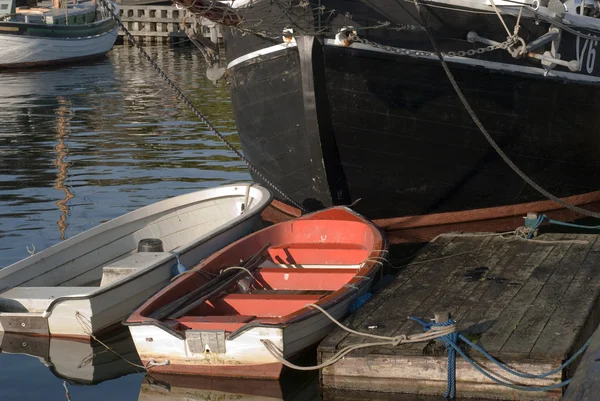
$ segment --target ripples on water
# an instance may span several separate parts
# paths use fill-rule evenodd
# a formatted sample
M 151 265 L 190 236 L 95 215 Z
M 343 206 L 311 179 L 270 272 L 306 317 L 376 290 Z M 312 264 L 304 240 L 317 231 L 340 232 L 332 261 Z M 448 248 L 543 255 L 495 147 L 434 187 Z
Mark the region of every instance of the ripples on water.
M 250 179 L 246 169 L 174 96 L 172 92 L 131 46 L 115 46 L 107 58 L 91 63 L 48 70 L 0 72 L 0 221 L 0 268 L 28 256 L 26 246 L 40 250 L 116 216 L 168 197 L 210 186 Z M 230 141 L 239 144 L 226 85 L 221 84 L 215 87 L 204 75 L 205 68 L 202 57 L 190 47 L 171 48 L 160 46 L 146 48 L 170 77 L 182 87 L 193 102 L 207 115 Z
M 0 268 L 28 256 L 26 246 L 40 250 L 124 213 L 168 197 L 206 187 L 250 179 L 244 166 L 188 112 L 132 47 L 116 46 L 106 58 L 91 63 L 48 70 L 0 71 Z M 120 375 L 113 355 L 103 349 L 79 343 L 52 343 L 47 339 L 12 337 L 0 334 L 0 401 L 68 400 L 62 381 L 67 380 L 71 400 L 204 400 L 222 396 L 215 393 L 193 396 L 172 395 L 163 387 L 142 386 L 143 375 L 134 373 L 117 380 L 109 380 L 93 386 L 78 386 L 76 383 L 102 381 L 107 371 L 114 377 Z M 172 48 L 158 46 L 145 48 L 157 59 L 159 64 L 214 123 L 230 141 L 239 144 L 226 85 L 221 84 L 216 87 L 204 78 L 205 67 L 201 56 L 191 47 Z M 136 355 L 131 343 L 120 351 L 135 359 Z M 148 388 L 158 388 L 158 393 L 149 392 Z M 136 372 L 129 367 L 126 373 Z

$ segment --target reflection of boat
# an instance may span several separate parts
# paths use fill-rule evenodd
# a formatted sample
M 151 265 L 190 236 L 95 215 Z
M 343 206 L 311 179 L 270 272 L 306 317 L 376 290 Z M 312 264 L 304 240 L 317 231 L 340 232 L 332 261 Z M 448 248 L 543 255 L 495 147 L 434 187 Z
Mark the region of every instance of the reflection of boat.
M 310 214 L 291 221 L 271 226 L 241 239 L 210 256 L 194 269 L 199 274 L 189 274 L 176 280 L 147 301 L 126 320 L 142 361 L 152 367 L 153 372 L 239 377 L 279 378 L 283 365 L 272 353 L 281 352 L 285 359 L 293 358 L 322 339 L 331 331 L 333 324 L 323 313 L 306 304 L 315 304 L 338 319 L 343 318 L 356 297 L 368 291 L 380 262 L 386 255 L 387 244 L 378 229 L 371 223 L 347 208 L 337 207 Z
M 64 241 L 28 258 L 0 270 L 0 330 L 43 335 L 86 336 L 110 328 L 134 308 L 169 282 L 177 254 L 184 265 L 191 266 L 231 242 L 251 232 L 260 218 L 260 213 L 271 201 L 271 194 L 260 186 L 248 184 L 232 184 L 203 190 L 161 201 L 124 215 Z
M 0 352 L 8 354 L 24 354 L 38 358 L 54 375 L 71 383 L 85 385 L 98 383 L 142 370 L 127 362 L 139 365 L 140 362 L 128 331 L 121 330 L 108 337 L 98 338 L 105 344 L 118 354 L 111 352 L 96 341 L 69 340 L 60 338 L 44 337 L 0 332 Z
M 216 378 L 197 376 L 168 375 L 156 374 L 147 375 L 141 386 L 138 401 L 203 401 L 207 400 L 266 401 L 316 401 L 321 400 L 318 388 L 318 372 L 291 372 L 277 381 L 271 380 Z
M 14 6 L 15 2 L 2 2 L 7 8 L 0 8 L 0 67 L 23 67 L 79 60 L 103 55 L 111 49 L 117 38 L 118 28 L 102 0 L 97 2 L 88 0 L 78 1 L 74 4 L 69 4 L 65 1 L 55 0 L 53 2 L 41 3 L 36 8 Z M 110 7 L 117 7 L 113 2 Z

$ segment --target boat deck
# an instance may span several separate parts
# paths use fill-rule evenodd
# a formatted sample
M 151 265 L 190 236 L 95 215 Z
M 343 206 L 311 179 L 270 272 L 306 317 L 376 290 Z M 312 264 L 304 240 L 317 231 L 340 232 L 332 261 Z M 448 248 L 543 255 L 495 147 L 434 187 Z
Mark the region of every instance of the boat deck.
M 538 238 L 551 243 L 539 243 L 505 239 L 495 236 L 449 234 L 438 237 L 424 248 L 397 276 L 386 288 L 376 295 L 344 324 L 357 330 L 385 336 L 422 333 L 422 327 L 406 318 L 411 315 L 426 320 L 433 319 L 436 312 L 449 312 L 456 321 L 459 331 L 509 366 L 521 371 L 538 374 L 558 367 L 590 338 L 599 323 L 600 268 L 599 270 L 600 235 L 546 234 Z M 388 347 L 370 348 L 353 352 L 337 363 L 322 371 L 322 386 L 327 389 L 409 393 L 418 394 L 444 394 L 447 382 L 447 354 L 442 344 L 431 342 Z M 462 357 L 456 356 L 457 396 L 510 399 L 559 399 L 563 393 L 560 389 L 544 392 L 524 392 L 497 385 L 472 368 Z M 322 342 L 318 349 L 319 361 L 325 361 L 343 347 L 370 341 L 337 329 Z M 572 377 L 575 365 L 542 380 L 520 379 L 514 383 L 526 385 L 551 385 Z M 472 349 L 468 354 L 488 370 L 498 373 L 498 368 L 482 358 Z M 563 242 L 577 240 L 585 243 Z

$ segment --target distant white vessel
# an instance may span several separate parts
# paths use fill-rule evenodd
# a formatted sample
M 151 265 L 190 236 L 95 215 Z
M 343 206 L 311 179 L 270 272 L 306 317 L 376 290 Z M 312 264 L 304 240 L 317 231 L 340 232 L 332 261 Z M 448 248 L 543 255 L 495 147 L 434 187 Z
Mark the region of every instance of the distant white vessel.
M 107 8 L 107 3 L 118 13 L 117 4 L 102 0 L 76 0 L 71 4 L 61 0 L 39 3 L 39 7 L 15 7 L 15 0 L 0 0 L 0 68 L 10 68 L 38 66 L 79 60 L 101 56 L 108 52 L 115 43 L 118 33 L 118 27 Z

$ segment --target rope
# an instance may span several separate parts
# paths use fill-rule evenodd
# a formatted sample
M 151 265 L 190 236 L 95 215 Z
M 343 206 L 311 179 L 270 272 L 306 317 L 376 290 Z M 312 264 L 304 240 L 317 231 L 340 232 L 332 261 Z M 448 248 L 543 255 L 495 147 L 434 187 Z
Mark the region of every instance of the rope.
M 509 29 L 503 18 L 498 9 L 494 1 L 495 0 L 490 0 L 492 7 L 498 17 L 500 21 L 504 27 L 509 37 L 513 36 Z
M 295 370 L 306 371 L 319 370 L 334 364 L 351 352 L 360 349 L 381 346 L 396 346 L 400 344 L 422 342 L 426 342 L 452 334 L 456 331 L 456 324 L 450 324 L 433 328 L 424 333 L 412 335 L 402 335 L 391 337 L 378 335 L 356 331 L 342 324 L 335 318 L 320 306 L 315 304 L 308 304 L 305 306 L 314 308 L 322 313 L 336 325 L 349 333 L 368 338 L 378 339 L 383 341 L 351 345 L 343 348 L 326 361 L 320 364 L 311 366 L 301 366 L 293 364 L 285 359 L 283 351 L 278 348 L 272 341 L 265 339 L 261 339 L 261 341 L 269 353 L 277 360 L 284 365 Z
M 583 215 L 598 218 L 600 218 L 600 213 L 594 212 L 566 202 L 544 189 L 523 172 L 503 151 L 487 131 L 477 116 L 462 92 L 456 81 L 439 49 L 431 31 L 421 11 L 420 4 L 420 0 L 413 0 L 419 16 L 434 50 L 439 59 L 444 70 L 454 90 L 475 124 L 495 151 L 511 169 L 521 177 L 528 184 L 545 197 L 570 210 Z
M 529 238 L 535 234 L 535 232 L 544 221 L 546 221 L 551 224 L 563 226 L 567 227 L 594 230 L 600 229 L 600 225 L 592 226 L 584 225 L 573 223 L 564 222 L 548 218 L 545 214 L 540 215 L 529 229 L 528 238 Z M 586 240 L 585 243 L 589 243 Z
M 65 394 L 67 401 L 71 401 L 70 394 L 68 389 L 66 380 L 63 381 L 63 386 L 65 390 Z
M 132 362 L 125 358 L 110 347 L 98 339 L 92 332 L 91 321 L 85 316 L 78 311 L 75 314 L 77 320 L 84 332 L 104 347 L 111 352 L 133 367 L 140 368 L 146 370 L 146 367 Z
M 111 5 L 106 0 L 102 0 L 107 7 L 110 14 L 125 34 L 133 46 L 137 48 L 141 55 L 149 62 L 152 67 L 176 94 L 178 98 L 182 101 L 193 114 L 197 117 L 241 160 L 245 163 L 249 170 L 294 206 L 304 212 L 308 211 L 292 199 L 287 195 L 277 186 L 269 180 L 239 151 L 223 136 L 205 115 L 200 112 L 183 92 L 166 74 L 146 51 L 142 48 L 134 37 L 125 26 L 119 17 L 114 11 Z
M 591 338 L 575 353 L 566 361 L 560 366 L 550 371 L 539 374 L 530 374 L 517 371 L 505 365 L 492 356 L 480 346 L 472 342 L 463 335 L 457 332 L 453 332 L 444 336 L 440 337 L 448 351 L 448 382 L 445 396 L 454 399 L 456 391 L 456 352 L 460 355 L 474 368 L 483 375 L 496 383 L 516 390 L 527 391 L 546 391 L 563 387 L 569 384 L 572 379 L 567 380 L 547 386 L 530 386 L 516 385 L 497 378 L 485 370 L 464 352 L 457 344 L 458 340 L 462 341 L 470 347 L 478 352 L 495 365 L 508 373 L 521 378 L 532 379 L 542 379 L 561 372 L 584 352 L 591 343 Z M 410 319 L 422 325 L 426 332 L 441 327 L 445 327 L 456 323 L 451 319 L 446 322 L 437 322 L 427 323 L 418 318 L 410 317 Z

